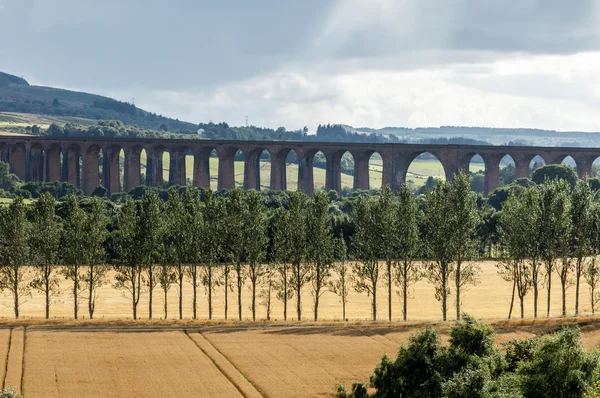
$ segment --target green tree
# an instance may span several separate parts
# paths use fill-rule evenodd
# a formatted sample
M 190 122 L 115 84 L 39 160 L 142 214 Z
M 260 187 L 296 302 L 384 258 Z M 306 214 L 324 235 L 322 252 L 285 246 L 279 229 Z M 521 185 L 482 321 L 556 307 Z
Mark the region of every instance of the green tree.
M 66 198 L 63 208 L 63 220 L 62 255 L 65 266 L 63 270 L 65 277 L 73 282 L 72 295 L 73 293 L 74 319 L 78 319 L 78 311 L 79 307 L 78 300 L 80 293 L 81 268 L 86 264 L 87 257 L 86 254 L 87 250 L 86 246 L 87 242 L 86 229 L 86 215 L 75 196 L 71 195 Z
M 387 184 L 383 189 L 379 198 L 375 215 L 380 220 L 376 221 L 379 225 L 379 233 L 376 235 L 378 239 L 378 245 L 380 249 L 379 257 L 385 260 L 386 268 L 386 272 L 385 277 L 387 281 L 388 311 L 388 320 L 392 321 L 392 286 L 394 282 L 394 271 L 393 266 L 397 257 L 395 249 L 399 243 L 398 225 L 397 210 L 398 206 L 391 189 Z
M 252 302 L 251 307 L 253 320 L 256 320 L 256 306 L 257 284 L 264 275 L 266 271 L 263 264 L 266 258 L 267 248 L 269 241 L 267 234 L 268 221 L 265 208 L 262 202 L 261 196 L 259 192 L 253 190 L 247 192 L 246 199 L 246 213 L 243 230 L 244 234 L 244 255 L 248 264 L 248 275 L 251 282 L 252 298 Z
M 352 240 L 352 250 L 354 257 L 358 260 L 353 269 L 354 288 L 358 293 L 365 292 L 371 297 L 372 315 L 373 320 L 377 320 L 377 286 L 380 275 L 379 254 L 380 252 L 379 239 L 377 235 L 379 228 L 379 219 L 376 214 L 377 210 L 377 202 L 371 197 L 361 197 L 356 204 L 352 215 L 355 230 Z
M 593 316 L 595 313 L 595 309 L 597 305 L 599 299 L 597 289 L 600 284 L 600 266 L 595 255 L 587 264 L 583 271 L 583 275 L 585 279 L 589 286 L 590 300 L 591 310 Z
M 513 291 L 508 319 L 510 319 L 514 300 L 515 291 L 519 297 L 521 318 L 524 318 L 524 304 L 525 296 L 531 288 L 532 268 L 528 262 L 528 257 L 530 253 L 530 246 L 535 238 L 531 233 L 532 229 L 523 218 L 528 216 L 529 210 L 522 194 L 511 193 L 503 206 L 501 217 L 500 238 L 503 249 L 506 256 L 499 265 L 500 273 L 505 279 L 513 282 Z
M 62 226 L 59 219 L 55 213 L 55 208 L 56 204 L 54 198 L 49 194 L 43 193 L 35 203 L 33 209 L 33 214 L 32 231 L 30 245 L 32 262 L 36 267 L 36 274 L 31 284 L 33 288 L 43 293 L 45 297 L 45 318 L 49 319 L 51 301 L 51 297 L 60 294 L 60 282 L 56 272 L 57 271 L 60 251 L 60 242 Z
M 586 180 L 578 180 L 572 195 L 571 218 L 572 229 L 571 240 L 572 255 L 575 261 L 575 315 L 579 314 L 580 283 L 585 267 L 585 263 L 591 253 L 591 242 L 592 229 L 594 225 L 595 205 L 593 200 L 594 196 L 590 186 Z
M 308 198 L 304 193 L 298 192 L 291 192 L 289 200 L 289 228 L 291 232 L 290 237 L 290 261 L 292 274 L 290 280 L 290 287 L 295 291 L 297 306 L 297 319 L 301 320 L 302 307 L 301 306 L 301 289 L 309 280 L 309 275 L 310 269 L 306 263 L 308 249 L 307 244 L 307 206 Z
M 539 185 L 540 185 L 549 180 L 562 180 L 568 183 L 568 184 L 572 189 L 575 185 L 577 180 L 577 175 L 574 169 L 566 165 L 549 165 L 543 166 L 535 170 L 532 175 L 532 181 Z
M 399 292 L 402 299 L 403 307 L 403 320 L 407 321 L 408 301 L 408 292 L 410 285 L 418 281 L 422 275 L 422 270 L 416 260 L 420 250 L 420 241 L 418 219 L 418 205 L 416 200 L 407 184 L 403 184 L 398 195 L 399 201 L 396 213 L 396 224 L 395 255 L 397 263 L 395 268 L 394 281 L 396 285 L 400 288 Z
M 225 257 L 231 264 L 236 273 L 237 283 L 238 319 L 242 320 L 242 299 L 241 294 L 246 275 L 244 267 L 242 262 L 244 253 L 244 222 L 247 211 L 247 207 L 244 198 L 244 191 L 238 188 L 230 191 L 227 200 L 227 219 L 225 225 L 226 229 L 225 252 Z M 227 301 L 227 292 L 229 284 L 229 265 L 226 261 L 224 268 L 225 304 L 225 319 L 227 319 L 228 302 Z
M 346 320 L 346 306 L 348 302 L 348 297 L 350 289 L 350 276 L 348 273 L 348 269 L 346 265 L 347 249 L 343 236 L 341 235 L 335 239 L 334 246 L 335 259 L 336 261 L 332 269 L 333 273 L 333 277 L 329 282 L 329 290 L 339 296 L 342 307 L 342 320 Z
M 159 197 L 154 191 L 146 191 L 140 202 L 139 210 L 138 225 L 137 229 L 139 238 L 137 243 L 140 245 L 141 258 L 141 262 L 146 272 L 149 297 L 148 306 L 148 317 L 152 320 L 153 312 L 153 291 L 158 282 L 154 277 L 154 273 L 158 257 L 157 249 L 161 240 L 162 228 L 163 230 L 160 205 L 161 203 Z
M 202 224 L 200 238 L 201 255 L 203 267 L 203 276 L 202 280 L 208 295 L 209 319 L 212 319 L 212 295 L 216 286 L 220 285 L 221 282 L 214 272 L 215 268 L 225 249 L 223 239 L 226 235 L 226 225 L 227 215 L 226 204 L 223 198 L 214 198 L 211 190 L 205 191 Z M 228 283 L 225 288 L 227 294 Z
M 109 268 L 100 262 L 104 261 L 105 253 L 104 243 L 108 235 L 107 227 L 108 219 L 106 212 L 105 202 L 99 198 L 95 197 L 88 200 L 88 211 L 84 219 L 85 261 L 86 267 L 82 275 L 83 288 L 87 291 L 88 311 L 91 320 L 93 317 L 99 288 L 107 283 L 106 276 Z
M 461 311 L 461 291 L 465 288 L 467 284 L 476 284 L 480 270 L 479 266 L 471 262 L 465 262 L 473 258 L 476 246 L 476 233 L 481 222 L 477 207 L 477 198 L 475 193 L 471 191 L 469 177 L 466 173 L 462 173 L 457 174 L 451 183 L 449 192 L 450 198 L 450 206 L 447 210 L 446 216 L 449 217 L 448 223 L 450 230 L 454 232 L 449 235 L 451 247 L 455 264 L 455 270 L 453 275 L 455 280 L 456 302 L 456 314 L 457 320 L 460 319 Z
M 539 186 L 541 200 L 540 200 L 542 216 L 540 226 L 540 248 L 541 258 L 544 263 L 547 293 L 547 316 L 550 317 L 550 303 L 552 280 L 552 274 L 555 268 L 557 260 L 566 257 L 571 236 L 571 212 L 570 189 L 567 183 L 562 180 L 555 181 L 549 180 Z M 563 275 L 566 283 L 566 277 L 569 271 L 569 262 L 565 260 L 559 272 Z
M 163 215 L 164 222 L 163 239 L 164 250 L 160 273 L 160 284 L 165 294 L 165 302 L 166 304 L 167 291 L 172 283 L 177 284 L 178 290 L 178 299 L 179 319 L 183 319 L 183 286 L 186 269 L 184 263 L 189 258 L 193 264 L 196 257 L 192 253 L 198 249 L 191 245 L 191 239 L 190 235 L 195 231 L 195 220 L 188 220 L 188 213 L 181 196 L 176 189 L 169 189 Z M 190 201 L 194 199 L 190 197 L 185 201 Z M 174 281 L 171 281 L 171 273 L 174 277 Z M 165 319 L 167 313 L 165 308 Z M 186 193 L 186 195 L 191 195 L 191 193 Z M 173 270 L 168 266 L 172 266 Z
M 315 193 L 314 197 L 309 202 L 307 224 L 307 259 L 309 263 L 309 277 L 313 288 L 314 308 L 314 320 L 318 321 L 318 316 L 319 300 L 328 284 L 334 260 L 334 238 L 332 228 L 332 220 L 329 214 L 329 200 L 327 195 L 323 190 Z
M 13 192 L 17 187 L 17 183 L 19 180 L 16 175 L 10 173 L 10 165 L 4 162 L 0 162 L 0 190 L 8 192 Z
M 24 283 L 26 272 L 25 266 L 29 263 L 30 255 L 29 238 L 31 231 L 31 225 L 27 219 L 26 212 L 26 206 L 22 197 L 16 196 L 9 205 L 0 209 L 0 240 L 2 244 L 0 247 L 0 285 L 10 291 L 13 297 L 13 306 L 15 317 L 18 320 L 21 301 L 21 298 L 30 295 L 30 286 Z
M 423 227 L 425 247 L 428 259 L 427 266 L 427 275 L 429 280 L 435 287 L 435 298 L 442 303 L 442 313 L 444 322 L 447 317 L 447 300 L 450 293 L 449 279 L 452 275 L 454 271 L 453 261 L 455 254 L 453 246 L 454 223 L 450 222 L 452 210 L 451 185 L 445 181 L 438 181 L 434 189 L 426 193 L 424 205 L 425 210 Z
M 115 232 L 114 243 L 114 251 L 117 257 L 117 263 L 115 267 L 116 274 L 114 287 L 118 289 L 122 289 L 128 292 L 132 303 L 133 320 L 137 319 L 137 308 L 141 295 L 142 285 L 144 282 L 142 275 L 143 271 L 142 260 L 143 262 L 143 254 L 140 239 L 139 226 L 137 212 L 137 204 L 130 198 L 128 198 L 117 214 L 116 223 L 118 228 Z
M 293 296 L 293 290 L 290 286 L 289 264 L 292 257 L 292 247 L 291 245 L 293 232 L 290 224 L 290 213 L 281 206 L 275 209 L 271 221 L 272 249 L 271 254 L 273 262 L 277 265 L 277 279 L 275 286 L 277 293 L 277 298 L 283 302 L 283 318 L 287 321 L 287 306 L 288 302 Z

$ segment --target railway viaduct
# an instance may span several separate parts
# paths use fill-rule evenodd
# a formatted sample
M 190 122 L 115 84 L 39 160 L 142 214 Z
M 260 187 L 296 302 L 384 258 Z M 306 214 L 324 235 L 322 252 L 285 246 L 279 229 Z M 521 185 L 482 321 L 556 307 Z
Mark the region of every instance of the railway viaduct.
M 559 164 L 570 155 L 576 162 L 578 175 L 582 177 L 590 174 L 593 161 L 600 156 L 600 148 L 496 146 L 344 143 L 283 141 L 218 141 L 194 139 L 140 139 L 21 136 L 0 136 L 0 160 L 9 163 L 11 172 L 24 181 L 65 181 L 81 187 L 88 196 L 98 185 L 103 185 L 112 193 L 129 190 L 140 185 L 142 149 L 146 152 L 146 184 L 154 186 L 163 186 L 165 182 L 171 184 L 186 185 L 186 155 L 193 155 L 193 186 L 210 187 L 209 158 L 214 150 L 219 158 L 218 189 L 234 189 L 234 157 L 239 150 L 244 156 L 244 189 L 260 189 L 259 159 L 265 150 L 269 153 L 271 161 L 271 189 L 286 189 L 286 158 L 293 150 L 298 158 L 298 189 L 310 195 L 313 191 L 313 158 L 320 150 L 326 157 L 326 189 L 341 192 L 341 157 L 347 151 L 354 157 L 354 189 L 370 189 L 369 172 L 369 158 L 377 152 L 383 160 L 382 182 L 396 190 L 405 182 L 409 165 L 420 154 L 429 153 L 435 156 L 443 166 L 446 178 L 451 179 L 457 172 L 468 169 L 471 159 L 477 154 L 482 157 L 485 165 L 485 194 L 492 191 L 499 186 L 500 160 L 508 154 L 514 161 L 517 177 L 528 177 L 530 163 L 535 156 L 541 156 L 547 164 Z M 163 152 L 169 152 L 169 180 L 163 181 Z M 120 162 L 120 153 L 124 155 L 124 163 Z

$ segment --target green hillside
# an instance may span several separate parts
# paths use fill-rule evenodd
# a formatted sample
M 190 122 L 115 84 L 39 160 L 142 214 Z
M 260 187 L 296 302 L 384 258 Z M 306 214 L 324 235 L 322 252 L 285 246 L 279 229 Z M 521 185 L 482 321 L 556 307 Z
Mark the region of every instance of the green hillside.
M 133 125 L 143 128 L 170 132 L 196 134 L 199 125 L 193 123 L 185 122 L 155 114 L 136 107 L 135 105 L 98 95 L 50 87 L 30 85 L 26 80 L 15 76 L 0 72 L 0 112 L 45 115 L 57 117 L 78 118 L 97 120 L 118 120 L 127 125 Z

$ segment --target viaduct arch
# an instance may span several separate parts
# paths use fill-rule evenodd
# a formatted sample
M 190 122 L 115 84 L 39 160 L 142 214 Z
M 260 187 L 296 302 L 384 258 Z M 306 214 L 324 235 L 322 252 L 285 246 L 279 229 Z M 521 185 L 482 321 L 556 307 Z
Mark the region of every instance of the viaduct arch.
M 310 195 L 313 193 L 313 158 L 320 150 L 326 157 L 326 189 L 341 192 L 341 157 L 347 151 L 354 157 L 354 189 L 369 189 L 369 159 L 373 153 L 378 153 L 383 161 L 382 185 L 391 185 L 396 192 L 405 181 L 409 166 L 416 157 L 425 152 L 435 155 L 443 166 L 446 178 L 451 179 L 460 170 L 467 170 L 474 155 L 481 155 L 485 165 L 485 194 L 499 187 L 500 160 L 508 154 L 514 161 L 517 178 L 528 177 L 530 161 L 540 155 L 547 164 L 560 164 L 568 155 L 576 162 L 578 176 L 583 177 L 591 173 L 592 164 L 600 155 L 600 148 L 444 145 L 308 142 L 286 141 L 240 141 L 185 139 L 170 140 L 166 139 L 85 138 L 24 136 L 1 136 L 0 141 L 0 160 L 9 162 L 11 171 L 24 181 L 65 181 L 81 187 L 88 196 L 96 186 L 103 185 L 112 193 L 127 191 L 141 183 L 141 152 L 146 152 L 146 185 L 161 186 L 165 183 L 182 185 L 186 183 L 186 154 L 193 157 L 193 186 L 210 187 L 209 159 L 214 150 L 219 158 L 218 188 L 232 189 L 234 185 L 234 157 L 239 150 L 245 155 L 244 187 L 251 190 L 259 188 L 258 164 L 261 155 L 265 150 L 271 158 L 270 189 L 284 189 L 286 185 L 286 157 L 292 151 L 298 156 L 298 189 Z M 168 182 L 163 179 L 163 152 L 170 154 Z M 118 159 L 122 150 L 124 155 L 123 166 Z

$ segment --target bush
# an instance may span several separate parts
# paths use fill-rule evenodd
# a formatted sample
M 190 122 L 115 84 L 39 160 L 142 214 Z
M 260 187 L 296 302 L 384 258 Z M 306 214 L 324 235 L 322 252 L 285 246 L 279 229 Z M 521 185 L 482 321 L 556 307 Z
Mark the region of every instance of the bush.
M 494 341 L 494 331 L 491 326 L 478 323 L 468 315 L 464 315 L 464 320 L 456 324 L 450 331 L 450 346 L 442 346 L 439 333 L 430 327 L 411 336 L 407 346 L 401 346 L 397 358 L 393 361 L 384 356 L 371 377 L 370 385 L 377 390 L 374 395 L 369 395 L 364 384 L 354 383 L 350 395 L 343 386 L 338 387 L 338 397 L 356 398 L 361 397 L 448 397 L 509 398 L 566 397 L 597 396 L 596 391 L 599 360 L 597 353 L 590 353 L 581 347 L 581 335 L 578 329 L 565 329 L 550 335 L 522 340 L 514 340 L 504 345 L 507 353 L 503 355 Z
M 571 167 L 564 165 L 548 165 L 539 168 L 533 172 L 532 177 L 532 181 L 538 184 L 543 184 L 547 180 L 564 180 L 568 182 L 573 189 L 578 178 L 575 170 Z
M 10 388 L 5 390 L 0 391 L 0 398 L 22 398 L 22 396 L 21 395 L 17 393 L 15 389 Z

